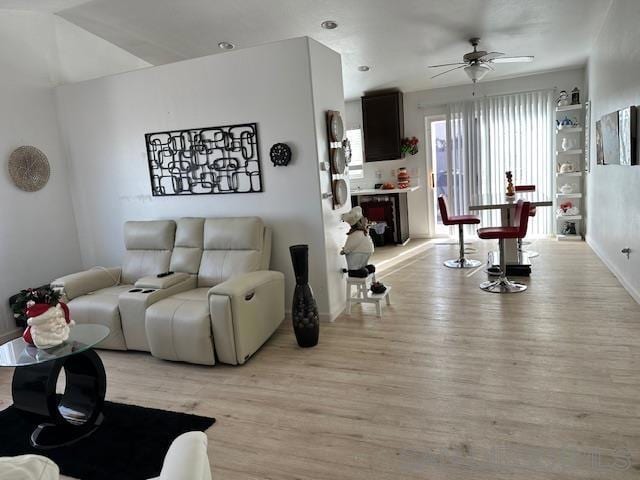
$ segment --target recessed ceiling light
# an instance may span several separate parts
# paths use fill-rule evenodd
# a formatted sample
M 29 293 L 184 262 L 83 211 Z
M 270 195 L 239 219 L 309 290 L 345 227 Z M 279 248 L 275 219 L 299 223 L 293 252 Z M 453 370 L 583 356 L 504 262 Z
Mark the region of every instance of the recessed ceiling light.
M 230 50 L 235 48 L 235 46 L 233 43 L 227 42 L 220 42 L 218 45 L 220 49 L 226 50 Z
M 357 68 L 359 72 L 365 72 L 369 71 L 371 67 L 370 67 L 366 65 L 362 65 Z
M 336 22 L 332 20 L 326 20 L 321 23 L 321 26 L 322 28 L 331 30 L 337 28 L 338 26 L 337 22 Z

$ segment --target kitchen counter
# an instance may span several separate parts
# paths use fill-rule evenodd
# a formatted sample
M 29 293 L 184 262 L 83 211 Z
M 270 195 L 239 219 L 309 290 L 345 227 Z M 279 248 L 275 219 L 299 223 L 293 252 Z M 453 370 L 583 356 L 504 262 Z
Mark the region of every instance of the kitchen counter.
M 415 191 L 421 188 L 419 186 L 413 186 L 401 189 L 397 188 L 391 189 L 352 189 L 350 193 L 352 196 L 377 195 L 383 195 L 396 194 L 407 193 Z

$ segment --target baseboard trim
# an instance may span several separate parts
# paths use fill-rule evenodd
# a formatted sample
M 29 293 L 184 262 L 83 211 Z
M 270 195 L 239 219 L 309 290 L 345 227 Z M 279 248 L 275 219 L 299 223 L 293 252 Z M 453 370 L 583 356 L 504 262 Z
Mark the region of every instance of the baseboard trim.
M 22 331 L 20 328 L 16 328 L 18 329 L 15 329 L 0 335 L 0 344 L 3 344 L 9 341 L 19 337 L 21 335 Z
M 605 265 L 616 278 L 623 287 L 638 304 L 640 304 L 640 291 L 639 291 L 629 283 L 616 267 L 608 260 L 604 253 L 596 243 L 592 241 L 587 234 L 585 241 L 596 255 Z

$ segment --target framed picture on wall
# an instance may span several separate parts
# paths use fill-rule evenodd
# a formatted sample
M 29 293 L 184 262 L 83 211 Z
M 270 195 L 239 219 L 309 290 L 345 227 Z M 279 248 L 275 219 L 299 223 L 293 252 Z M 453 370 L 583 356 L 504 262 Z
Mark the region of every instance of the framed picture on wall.
M 590 172 L 591 168 L 590 141 L 591 143 L 591 123 L 590 116 L 591 118 L 590 107 L 590 101 L 586 101 L 585 104 L 584 140 L 584 167 L 587 172 Z
M 620 165 L 629 165 L 636 164 L 637 160 L 636 137 L 636 108 L 632 106 L 623 109 L 618 112 L 619 135 Z
M 595 125 L 596 157 L 596 163 L 599 165 L 605 165 L 604 158 L 604 151 L 602 129 L 602 124 L 601 120 L 598 120 Z
M 615 164 L 620 164 L 620 151 L 619 128 L 619 115 L 617 111 L 603 116 L 602 119 L 602 139 L 604 155 L 604 164 L 608 165 Z

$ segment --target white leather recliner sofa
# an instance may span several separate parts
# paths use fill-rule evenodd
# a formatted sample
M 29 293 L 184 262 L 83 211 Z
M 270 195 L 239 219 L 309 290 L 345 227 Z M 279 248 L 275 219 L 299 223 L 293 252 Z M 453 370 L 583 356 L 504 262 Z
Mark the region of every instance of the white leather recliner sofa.
M 172 219 L 162 221 L 139 221 L 127 222 L 124 226 L 124 237 L 126 251 L 122 267 L 101 268 L 97 267 L 56 279 L 51 284 L 53 288 L 62 290 L 67 299 L 72 317 L 78 324 L 101 324 L 107 326 L 111 332 L 108 338 L 100 344 L 100 348 L 125 350 L 135 349 L 140 340 L 131 332 L 138 330 L 140 325 L 144 333 L 144 314 L 136 316 L 128 314 L 127 309 L 120 309 L 121 298 L 143 281 L 156 279 L 157 274 L 168 271 L 175 238 L 176 224 Z M 175 288 L 146 295 L 143 303 L 177 292 L 179 288 Z M 190 288 L 187 283 L 182 288 Z
M 72 318 L 78 323 L 100 323 L 109 327 L 112 333 L 98 348 L 125 349 L 147 351 L 162 359 L 209 365 L 214 365 L 216 361 L 235 365 L 244 363 L 276 330 L 284 318 L 284 274 L 268 270 L 271 247 L 271 232 L 258 217 L 236 218 L 184 218 L 176 221 L 126 222 L 125 227 L 125 243 L 127 250 L 122 268 L 97 268 L 60 278 L 52 282 L 52 286 L 63 291 L 67 297 Z M 162 277 L 156 276 L 168 270 L 175 273 Z

